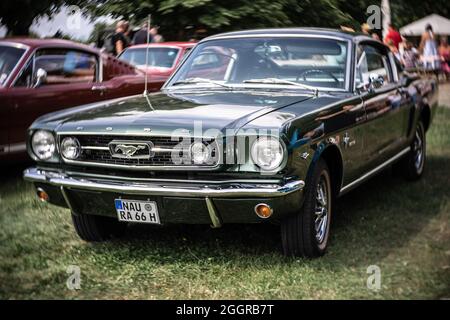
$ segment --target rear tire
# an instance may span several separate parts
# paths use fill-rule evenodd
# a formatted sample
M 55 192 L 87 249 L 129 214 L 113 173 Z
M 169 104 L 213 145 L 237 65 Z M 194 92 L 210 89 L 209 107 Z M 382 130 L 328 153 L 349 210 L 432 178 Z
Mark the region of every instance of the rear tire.
M 408 180 L 413 181 L 417 180 L 421 177 L 423 173 L 425 168 L 426 154 L 426 136 L 423 123 L 420 121 L 416 128 L 414 139 L 411 145 L 411 149 L 408 153 L 399 163 L 399 168 L 401 168 L 403 176 Z
M 72 218 L 73 224 L 78 235 L 82 239 L 89 242 L 97 242 L 119 237 L 123 235 L 125 231 L 127 224 L 119 222 L 113 218 L 101 216 L 81 214 L 77 215 L 72 213 Z
M 324 159 L 320 159 L 316 165 L 313 173 L 306 186 L 305 197 L 303 206 L 300 212 L 285 218 L 281 223 L 281 228 L 282 244 L 284 255 L 289 256 L 299 256 L 312 258 L 322 256 L 326 251 L 328 245 L 330 225 L 331 221 L 333 197 L 330 171 Z

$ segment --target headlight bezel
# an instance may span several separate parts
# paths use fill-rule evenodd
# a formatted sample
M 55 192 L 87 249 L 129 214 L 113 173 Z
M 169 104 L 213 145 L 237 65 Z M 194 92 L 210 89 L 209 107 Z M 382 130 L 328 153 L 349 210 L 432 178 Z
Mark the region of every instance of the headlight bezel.
M 48 162 L 54 159 L 58 152 L 57 140 L 53 132 L 48 130 L 42 129 L 37 129 L 31 133 L 29 143 L 31 152 L 29 152 L 34 160 L 39 161 Z M 49 150 L 45 153 L 49 153 L 45 156 L 42 156 L 39 151 L 37 144 L 39 141 L 35 140 L 38 135 L 43 135 L 46 137 L 41 137 L 41 140 L 46 139 L 50 140 L 49 146 Z
M 283 169 L 287 162 L 287 149 L 285 143 L 278 137 L 272 136 L 260 136 L 254 139 L 250 145 L 249 154 L 250 152 L 250 158 L 253 164 L 266 173 L 272 173 L 277 172 Z M 270 166 L 263 164 L 255 158 L 257 154 L 255 150 L 259 144 L 266 143 L 267 140 L 270 140 L 271 143 L 276 143 L 279 148 L 280 154 L 279 160 L 275 164 Z

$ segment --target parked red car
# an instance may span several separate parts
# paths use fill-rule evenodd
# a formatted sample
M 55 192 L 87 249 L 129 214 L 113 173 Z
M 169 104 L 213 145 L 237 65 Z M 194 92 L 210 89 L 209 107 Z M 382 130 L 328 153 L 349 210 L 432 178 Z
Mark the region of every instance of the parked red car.
M 31 39 L 12 38 L 0 40 L 0 160 L 26 159 L 26 130 L 35 119 L 44 114 L 60 109 L 142 93 L 144 89 L 144 73 L 124 61 L 102 53 L 97 49 L 71 41 L 51 39 Z M 162 85 L 164 81 L 155 79 L 149 79 L 148 91 L 158 91 Z
M 146 57 L 147 45 L 145 44 L 137 45 L 129 47 L 120 54 L 118 58 L 129 63 L 146 72 L 150 75 L 152 80 L 167 80 L 174 71 L 183 58 L 196 44 L 192 42 L 165 42 L 163 43 L 152 43 L 148 44 L 148 59 L 146 62 Z

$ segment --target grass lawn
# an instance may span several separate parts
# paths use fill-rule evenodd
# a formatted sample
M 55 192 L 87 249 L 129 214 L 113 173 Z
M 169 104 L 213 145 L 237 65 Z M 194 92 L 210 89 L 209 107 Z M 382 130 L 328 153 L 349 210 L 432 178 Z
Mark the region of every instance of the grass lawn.
M 317 260 L 287 259 L 280 254 L 279 228 L 271 225 L 229 225 L 217 230 L 204 226 L 177 226 L 163 227 L 131 226 L 124 240 L 98 244 L 88 244 L 78 239 L 73 229 L 68 210 L 39 202 L 35 196 L 32 185 L 21 180 L 21 168 L 2 168 L 0 191 L 0 299 L 41 298 L 100 299 L 110 298 L 127 299 L 277 299 L 338 299 L 357 298 L 398 299 L 421 298 L 450 298 L 450 108 L 440 108 L 431 129 L 428 133 L 428 158 L 426 172 L 421 182 L 409 183 L 387 171 L 341 199 L 333 221 L 331 244 L 327 255 Z M 67 267 L 75 264 L 81 269 L 81 289 L 73 291 L 66 287 Z M 367 269 L 372 264 L 381 268 L 381 289 L 375 292 L 367 288 Z

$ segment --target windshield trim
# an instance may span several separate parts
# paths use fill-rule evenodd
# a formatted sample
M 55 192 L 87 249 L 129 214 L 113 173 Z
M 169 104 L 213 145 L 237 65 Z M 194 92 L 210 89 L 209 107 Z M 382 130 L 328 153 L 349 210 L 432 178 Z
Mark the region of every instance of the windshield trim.
M 351 39 L 343 37 L 325 35 L 309 34 L 277 34 L 265 33 L 267 34 L 247 35 L 214 36 L 206 38 L 201 41 L 191 49 L 189 53 L 178 65 L 174 71 L 161 88 L 160 90 L 174 88 L 168 85 L 187 61 L 191 54 L 195 52 L 201 44 L 212 41 L 226 39 L 260 38 L 274 37 L 279 38 L 305 38 L 309 39 L 314 38 L 334 40 L 347 43 L 347 50 L 346 73 L 345 88 L 336 88 L 318 87 L 319 91 L 352 92 L 351 83 L 351 74 L 352 54 L 353 50 L 352 47 L 353 43 Z M 180 89 L 186 86 L 174 86 Z
M 175 46 L 154 45 L 150 45 L 148 46 L 148 50 L 149 52 L 152 48 L 159 49 L 163 48 L 168 49 L 177 49 L 177 53 L 171 66 L 169 67 L 152 66 L 148 66 L 144 64 L 142 65 L 133 64 L 133 65 L 141 67 L 153 67 L 170 69 L 176 66 L 177 61 L 178 61 L 180 56 L 184 50 L 182 48 Z M 132 46 L 127 48 L 116 58 L 120 59 L 125 52 L 127 51 L 143 49 L 143 50 L 147 50 L 147 46 L 142 46 L 136 47 L 138 46 Z M 121 60 L 127 62 L 130 64 L 132 63 L 126 60 Z
M 235 90 L 258 89 L 274 89 L 292 91 L 303 91 L 312 92 L 312 90 L 298 86 L 289 85 L 281 84 L 271 84 L 249 83 L 243 83 L 239 84 L 225 84 L 228 86 L 228 90 Z M 200 85 L 198 84 L 183 84 L 172 86 L 174 85 L 161 88 L 161 90 L 173 91 L 182 90 L 194 90 L 217 89 L 227 89 L 227 88 L 214 85 L 210 85 L 206 83 Z M 336 88 L 318 87 L 318 92 L 349 92 L 345 89 L 341 88 Z
M 7 78 L 5 80 L 3 84 L 0 84 L 0 88 L 6 88 L 8 85 L 8 83 L 13 83 L 15 79 L 11 79 L 16 72 L 19 67 L 20 66 L 30 50 L 30 46 L 20 43 L 13 42 L 7 41 L 0 41 L 0 47 L 3 46 L 8 47 L 12 47 L 20 49 L 24 49 L 24 50 L 21 56 L 18 60 L 16 64 L 9 74 Z

